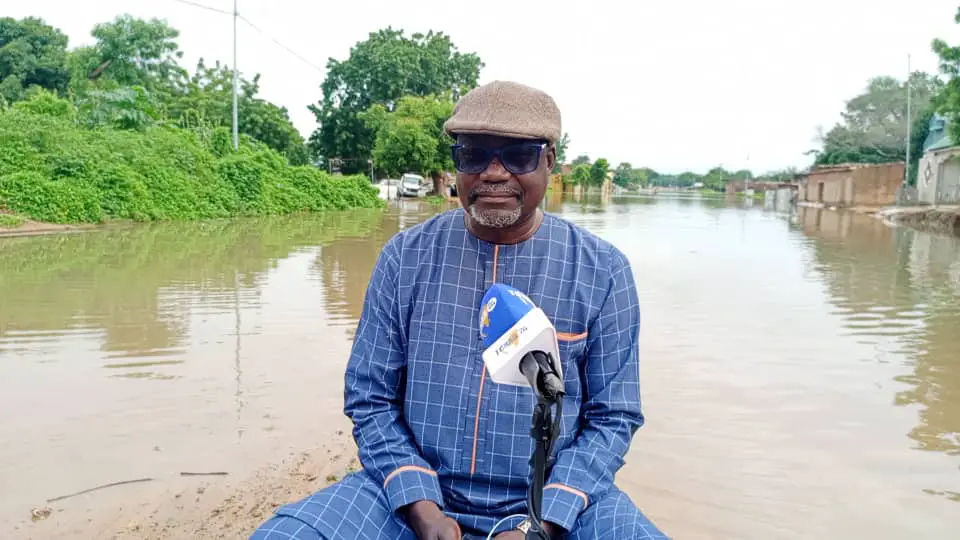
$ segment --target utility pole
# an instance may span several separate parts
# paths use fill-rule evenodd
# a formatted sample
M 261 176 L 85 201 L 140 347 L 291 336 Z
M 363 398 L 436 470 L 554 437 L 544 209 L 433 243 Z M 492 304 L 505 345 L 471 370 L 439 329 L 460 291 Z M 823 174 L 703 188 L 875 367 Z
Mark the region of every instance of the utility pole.
M 233 147 L 236 152 L 239 144 L 238 127 L 238 79 L 237 56 L 237 33 L 238 13 L 237 0 L 234 0 L 233 5 L 233 81 L 232 85 L 233 91 L 233 109 L 232 113 L 233 117 Z
M 903 185 L 906 189 L 909 179 L 909 173 L 911 161 L 911 127 L 912 122 L 911 117 L 911 102 L 912 96 L 911 79 L 911 57 L 909 53 L 907 56 L 907 78 L 906 82 L 907 96 L 907 111 L 906 134 L 906 160 L 905 164 Z

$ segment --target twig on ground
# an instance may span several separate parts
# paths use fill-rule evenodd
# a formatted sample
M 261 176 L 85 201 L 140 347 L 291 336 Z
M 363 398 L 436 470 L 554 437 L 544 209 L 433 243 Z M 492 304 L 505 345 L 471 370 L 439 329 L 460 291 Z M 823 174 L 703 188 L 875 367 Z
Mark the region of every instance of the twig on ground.
M 74 493 L 46 500 L 47 503 L 54 502 L 77 496 L 98 490 L 127 484 L 138 483 L 153 481 L 153 478 L 140 478 L 142 479 L 129 480 L 114 482 L 98 486 Z
M 154 478 L 139 478 L 141 479 L 128 480 L 109 483 L 74 493 L 53 498 L 47 499 L 47 503 L 59 501 L 102 489 L 128 484 L 139 483 L 154 481 Z M 229 474 L 228 472 L 214 471 L 216 472 L 180 472 L 180 476 L 225 476 Z

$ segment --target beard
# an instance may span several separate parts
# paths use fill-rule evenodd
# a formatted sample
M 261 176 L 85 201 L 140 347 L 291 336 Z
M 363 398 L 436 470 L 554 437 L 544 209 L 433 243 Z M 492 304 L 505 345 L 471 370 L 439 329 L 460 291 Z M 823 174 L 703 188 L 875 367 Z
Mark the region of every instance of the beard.
M 476 223 L 487 228 L 506 228 L 515 224 L 521 218 L 523 203 L 523 192 L 506 184 L 496 184 L 492 185 L 480 185 L 470 193 L 468 211 Z M 509 193 L 515 195 L 517 199 L 517 207 L 513 209 L 501 208 L 477 208 L 476 201 L 483 193 Z
M 475 204 L 471 204 L 469 208 L 470 215 L 479 225 L 490 228 L 506 228 L 516 223 L 521 216 L 522 208 L 518 206 L 517 208 L 512 210 L 498 209 L 478 209 Z

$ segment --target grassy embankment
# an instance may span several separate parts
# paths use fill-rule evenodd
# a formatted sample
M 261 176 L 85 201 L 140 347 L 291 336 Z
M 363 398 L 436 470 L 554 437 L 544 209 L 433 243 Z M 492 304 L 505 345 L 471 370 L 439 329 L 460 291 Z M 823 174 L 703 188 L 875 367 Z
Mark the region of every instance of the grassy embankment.
M 84 127 L 73 104 L 50 95 L 40 95 L 0 111 L 0 228 L 16 228 L 28 220 L 59 224 L 87 224 L 118 220 L 148 221 L 165 220 L 192 220 L 246 216 L 277 215 L 328 210 L 381 207 L 378 191 L 365 176 L 334 177 L 312 166 L 291 166 L 283 155 L 250 138 L 244 137 L 238 151 L 233 151 L 230 131 L 224 128 L 183 128 L 156 124 L 139 130 Z

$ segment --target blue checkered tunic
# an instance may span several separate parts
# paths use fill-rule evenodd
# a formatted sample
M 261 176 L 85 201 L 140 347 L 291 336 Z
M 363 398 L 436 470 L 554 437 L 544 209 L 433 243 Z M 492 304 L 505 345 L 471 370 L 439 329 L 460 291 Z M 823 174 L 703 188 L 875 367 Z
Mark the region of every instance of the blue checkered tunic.
M 535 397 L 530 388 L 493 384 L 483 367 L 479 315 L 483 293 L 494 282 L 506 283 L 528 294 L 557 328 L 566 392 L 562 426 L 544 493 L 543 517 L 570 531 L 569 538 L 666 538 L 613 483 L 635 432 L 643 423 L 639 384 L 638 340 L 640 313 L 633 275 L 627 258 L 611 244 L 558 217 L 547 214 L 534 237 L 518 245 L 495 245 L 478 239 L 465 229 L 463 209 L 445 212 L 392 237 L 383 248 L 371 278 L 346 373 L 345 412 L 352 419 L 363 470 L 303 500 L 283 507 L 252 535 L 254 539 L 414 539 L 414 534 L 395 513 L 398 508 L 419 500 L 432 500 L 459 522 L 464 532 L 486 535 L 502 517 L 525 512 L 533 442 L 529 433 Z M 516 526 L 522 518 L 512 518 L 496 532 Z

